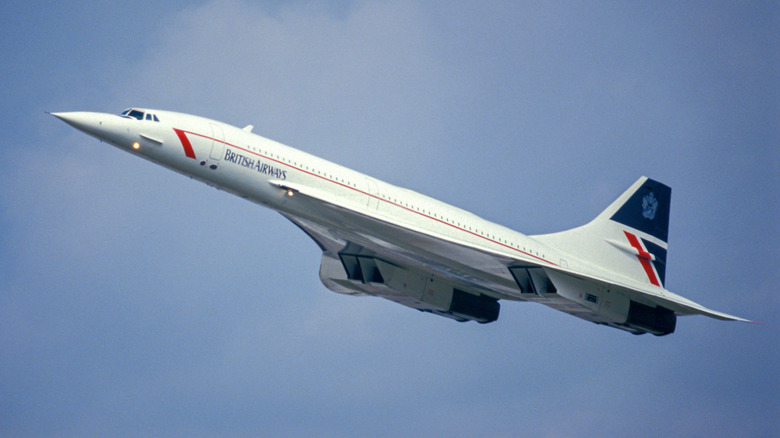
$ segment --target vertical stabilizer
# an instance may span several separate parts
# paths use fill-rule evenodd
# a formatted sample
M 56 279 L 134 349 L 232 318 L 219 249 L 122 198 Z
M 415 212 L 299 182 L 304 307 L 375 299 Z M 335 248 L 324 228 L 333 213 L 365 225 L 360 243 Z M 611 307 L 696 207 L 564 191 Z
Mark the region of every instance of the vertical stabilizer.
M 671 187 L 643 176 L 637 181 L 595 219 L 586 225 L 570 230 L 547 235 L 533 236 L 537 240 L 624 276 L 660 287 L 664 287 L 668 241 L 668 234 L 671 192 Z

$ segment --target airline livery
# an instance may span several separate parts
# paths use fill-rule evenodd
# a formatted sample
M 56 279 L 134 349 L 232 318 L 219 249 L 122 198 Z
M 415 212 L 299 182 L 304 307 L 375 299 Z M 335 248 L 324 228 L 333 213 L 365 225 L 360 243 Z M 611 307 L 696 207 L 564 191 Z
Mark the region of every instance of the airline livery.
M 461 321 L 493 322 L 498 318 L 501 300 L 537 302 L 583 319 L 638 334 L 666 335 L 674 332 L 678 316 L 698 314 L 724 320 L 747 320 L 709 309 L 665 289 L 665 280 L 671 188 L 643 176 L 589 224 L 554 234 L 527 236 L 426 196 L 378 180 L 252 133 L 251 124 L 242 129 L 206 118 L 167 111 L 131 108 L 118 115 L 89 112 L 52 113 L 55 117 L 88 134 L 145 159 L 277 211 L 310 236 L 323 252 L 319 275 L 325 287 L 342 294 L 378 296 L 412 308 Z

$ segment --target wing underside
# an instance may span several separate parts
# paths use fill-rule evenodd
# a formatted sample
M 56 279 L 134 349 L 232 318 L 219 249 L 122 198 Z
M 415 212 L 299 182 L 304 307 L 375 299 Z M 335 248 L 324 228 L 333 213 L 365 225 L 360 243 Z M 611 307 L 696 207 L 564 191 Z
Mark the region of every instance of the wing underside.
M 285 215 L 315 241 L 323 252 L 319 276 L 324 285 L 335 292 L 352 295 L 369 295 L 384 298 L 409 307 L 462 321 L 474 320 L 484 324 L 498 319 L 499 308 L 498 299 L 508 297 L 486 287 L 484 281 L 474 281 L 466 271 L 446 266 L 435 257 L 404 250 L 398 244 L 390 248 L 376 236 L 355 235 L 347 230 L 328 229 L 319 224 L 301 218 Z
M 517 258 L 418 230 L 359 212 L 319 195 L 296 187 L 296 192 L 309 200 L 305 215 L 282 213 L 316 242 L 323 254 L 320 270 L 320 277 L 324 285 L 333 291 L 346 294 L 378 296 L 409 307 L 462 321 L 474 320 L 483 323 L 496 321 L 499 311 L 498 299 L 517 300 L 537 302 L 592 322 L 607 325 L 637 334 L 650 332 L 659 336 L 673 332 L 677 315 L 701 314 L 720 319 L 743 320 L 736 317 L 713 311 L 662 289 L 666 293 L 655 293 L 635 287 L 585 276 L 562 267 L 542 265 L 536 261 Z

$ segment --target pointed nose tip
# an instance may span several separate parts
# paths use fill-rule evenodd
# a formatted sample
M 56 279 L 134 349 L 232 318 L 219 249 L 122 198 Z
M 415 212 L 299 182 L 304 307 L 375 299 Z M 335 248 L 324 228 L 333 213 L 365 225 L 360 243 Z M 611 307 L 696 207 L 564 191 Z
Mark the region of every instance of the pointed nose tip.
M 67 123 L 67 118 L 69 113 L 65 112 L 56 113 L 52 112 L 47 112 L 47 114 L 49 114 Z
M 52 112 L 48 113 L 55 117 L 71 125 L 82 124 L 86 121 L 84 116 L 89 113 L 79 112 Z
M 61 120 L 77 129 L 89 134 L 94 134 L 102 122 L 101 114 L 89 112 L 59 112 L 55 113 L 49 113 L 53 116 Z

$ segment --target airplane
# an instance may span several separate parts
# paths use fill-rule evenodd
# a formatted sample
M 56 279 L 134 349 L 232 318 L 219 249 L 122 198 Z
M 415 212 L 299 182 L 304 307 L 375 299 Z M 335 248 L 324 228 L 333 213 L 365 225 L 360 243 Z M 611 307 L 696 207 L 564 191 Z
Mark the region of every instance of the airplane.
M 582 319 L 637 334 L 667 335 L 675 331 L 677 316 L 698 314 L 722 320 L 751 321 L 710 309 L 665 289 L 665 280 L 671 188 L 657 181 L 642 176 L 589 224 L 559 233 L 527 236 L 430 197 L 379 180 L 252 133 L 253 125 L 240 128 L 202 117 L 161 110 L 130 108 L 118 115 L 93 112 L 62 112 L 50 114 L 83 132 L 120 149 L 280 213 L 313 239 L 323 253 L 318 276 L 328 289 L 343 294 L 377 296 L 425 312 L 461 321 L 496 322 L 501 300 L 537 302 Z

